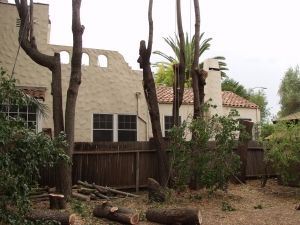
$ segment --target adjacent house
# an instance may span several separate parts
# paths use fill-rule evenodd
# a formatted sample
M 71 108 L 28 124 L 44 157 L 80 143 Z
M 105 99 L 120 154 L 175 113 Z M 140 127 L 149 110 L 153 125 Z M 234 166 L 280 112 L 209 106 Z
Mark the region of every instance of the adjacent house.
M 123 56 L 116 51 L 87 48 L 83 48 L 84 63 L 82 69 L 82 82 L 79 89 L 76 107 L 75 130 L 75 141 L 80 142 L 103 141 L 147 141 L 152 135 L 151 124 L 142 84 L 142 71 L 132 69 L 126 62 Z M 15 107 L 7 107 L 8 113 L 13 109 L 14 113 L 24 113 L 29 123 L 35 123 L 38 131 L 47 130 L 53 133 L 51 83 L 51 71 L 33 62 L 21 48 L 20 50 L 13 75 L 20 80 L 19 87 L 26 93 L 40 99 L 50 107 L 49 118 L 42 118 L 38 112 L 25 111 L 21 112 Z M 208 116 L 217 113 L 221 115 L 227 114 L 233 107 L 239 111 L 241 119 L 246 119 L 258 123 L 260 116 L 260 111 L 258 106 L 231 92 L 221 92 L 221 77 L 217 60 L 208 58 L 204 63 L 204 68 L 208 73 L 207 84 L 205 88 L 206 100 L 211 98 L 218 108 L 210 111 Z M 51 23 L 49 19 L 49 4 L 34 3 L 35 32 L 38 48 L 41 52 L 51 55 L 57 52 L 67 56 L 62 65 L 63 100 L 65 105 L 67 90 L 71 71 L 70 58 L 72 47 L 50 44 Z M 1 1 L 0 6 L 0 30 L 0 65 L 10 73 L 14 65 L 18 49 L 18 36 L 19 28 L 15 26 L 18 15 L 15 5 Z M 166 87 L 156 87 L 159 102 L 160 114 L 163 134 L 166 135 L 170 125 L 172 110 L 172 88 Z M 182 120 L 186 119 L 193 110 L 193 93 L 191 89 L 186 89 L 183 104 L 180 109 L 180 115 Z M 30 114 L 36 114 L 35 118 Z

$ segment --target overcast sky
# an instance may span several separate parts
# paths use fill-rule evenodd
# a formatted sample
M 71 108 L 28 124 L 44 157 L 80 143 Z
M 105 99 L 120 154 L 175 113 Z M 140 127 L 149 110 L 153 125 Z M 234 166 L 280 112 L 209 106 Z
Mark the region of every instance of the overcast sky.
M 300 0 L 200 0 L 200 9 L 201 19 L 200 32 L 205 32 L 204 38 L 212 38 L 210 50 L 204 53 L 200 60 L 217 56 L 224 56 L 229 69 L 227 73 L 229 77 L 234 79 L 247 88 L 265 87 L 271 112 L 274 116 L 280 109 L 278 104 L 279 98 L 277 93 L 280 82 L 289 67 L 294 67 L 299 63 L 300 49 Z M 137 62 L 140 40 L 148 40 L 148 0 L 82 0 L 81 15 L 81 21 L 85 28 L 83 39 L 83 47 L 112 50 L 120 52 L 133 69 L 139 69 Z M 175 8 L 175 0 L 154 0 L 153 7 L 154 36 L 153 49 L 162 51 L 170 55 L 174 55 L 167 44 L 163 41 L 163 37 L 173 36 L 176 31 Z M 72 45 L 71 18 L 71 0 L 40 0 L 34 2 L 48 3 L 50 7 L 50 18 L 52 23 L 51 32 L 51 44 L 66 45 Z M 194 17 L 193 0 L 182 0 L 182 7 L 183 27 L 184 31 L 194 34 Z M 159 56 L 152 54 L 151 63 L 164 60 Z M 13 0 L 8 1 L 14 4 Z

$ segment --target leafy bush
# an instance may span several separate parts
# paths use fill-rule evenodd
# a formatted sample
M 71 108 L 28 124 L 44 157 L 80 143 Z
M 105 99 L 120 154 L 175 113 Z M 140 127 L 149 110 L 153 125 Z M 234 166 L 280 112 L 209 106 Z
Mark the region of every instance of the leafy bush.
M 277 175 L 281 175 L 281 177 L 284 183 L 294 180 L 298 179 L 300 174 L 300 140 L 299 136 L 300 132 L 300 124 L 290 121 L 281 121 L 274 125 L 274 132 L 269 139 L 263 142 L 265 156 L 264 160 L 271 165 L 273 169 L 275 169 Z
M 232 110 L 227 116 L 222 116 L 214 115 L 211 117 L 203 120 L 199 118 L 190 120 L 191 122 L 184 121 L 181 127 L 173 127 L 169 133 L 171 137 L 171 166 L 173 170 L 174 188 L 183 188 L 188 183 L 191 176 L 196 176 L 197 181 L 201 188 L 206 188 L 211 192 L 220 189 L 226 191 L 228 187 L 228 182 L 231 174 L 235 174 L 240 165 L 239 156 L 233 152 L 233 148 L 237 143 L 236 139 L 237 131 L 241 129 L 238 118 L 237 119 L 238 113 L 236 110 Z M 194 137 L 194 141 L 186 141 L 186 135 L 191 132 Z M 215 146 L 211 146 L 209 143 L 210 139 L 215 141 Z M 212 106 L 207 103 L 204 107 L 207 109 Z M 243 131 L 241 135 L 245 135 Z
M 29 198 L 29 193 L 37 184 L 37 180 L 40 178 L 38 166 L 52 166 L 56 163 L 69 160 L 68 156 L 64 153 L 62 147 L 66 145 L 65 136 L 63 133 L 53 141 L 48 136 L 43 133 L 36 134 L 34 130 L 26 129 L 24 126 L 25 121 L 20 116 L 10 117 L 2 111 L 2 105 L 9 103 L 21 107 L 30 104 L 43 110 L 46 108 L 36 100 L 24 94 L 19 90 L 15 88 L 15 84 L 16 80 L 8 76 L 5 71 L 1 67 L 0 86 L 0 172 L 0 221 L 9 224 L 34 224 L 34 222 L 27 221 L 23 216 L 31 210 L 31 202 Z M 37 224 L 50 224 L 50 222 L 40 222 Z

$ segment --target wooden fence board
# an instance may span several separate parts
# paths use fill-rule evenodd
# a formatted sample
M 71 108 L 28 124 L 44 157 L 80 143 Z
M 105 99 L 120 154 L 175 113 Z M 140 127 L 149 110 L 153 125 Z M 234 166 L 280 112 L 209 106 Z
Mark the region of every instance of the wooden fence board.
M 106 186 L 118 188 L 133 188 L 135 187 L 138 192 L 139 187 L 145 187 L 149 177 L 158 180 L 159 177 L 157 159 L 153 141 L 147 142 L 120 142 L 116 143 L 104 142 L 93 143 L 85 142 L 77 142 L 74 146 L 74 150 L 72 172 L 72 180 L 73 184 L 76 184 L 78 180 L 86 181 L 89 183 L 94 183 L 102 186 Z M 250 141 L 248 149 L 247 177 L 258 176 L 262 176 L 265 163 L 263 160 L 263 152 L 262 147 L 256 142 Z M 54 186 L 55 182 L 55 170 L 52 168 L 48 169 L 41 169 L 41 178 L 40 185 L 45 185 Z M 273 170 L 269 168 L 268 173 L 272 175 L 276 175 Z M 165 139 L 166 146 L 170 148 L 170 141 Z M 210 145 L 215 147 L 215 143 L 211 142 Z

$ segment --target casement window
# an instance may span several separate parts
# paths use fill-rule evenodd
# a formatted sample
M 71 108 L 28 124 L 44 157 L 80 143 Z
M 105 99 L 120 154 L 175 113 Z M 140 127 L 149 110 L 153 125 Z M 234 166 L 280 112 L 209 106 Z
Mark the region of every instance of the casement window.
M 169 116 L 165 115 L 164 118 L 164 137 L 169 137 L 169 134 L 168 133 L 171 128 L 172 130 L 173 124 L 173 116 Z M 180 126 L 182 122 L 181 117 L 180 115 L 179 117 L 179 124 Z
M 133 141 L 137 141 L 137 119 L 136 115 L 110 114 L 99 114 L 93 113 L 93 136 L 92 138 L 93 142 L 114 142 Z
M 38 107 L 32 106 L 19 107 L 18 105 L 10 105 L 6 104 L 8 105 L 0 105 L 0 111 L 1 113 L 5 113 L 7 117 L 8 116 L 13 117 L 18 116 L 22 117 L 25 121 L 24 126 L 28 129 L 33 129 L 37 131 L 35 132 L 41 132 L 42 130 L 42 117 L 37 108 Z

